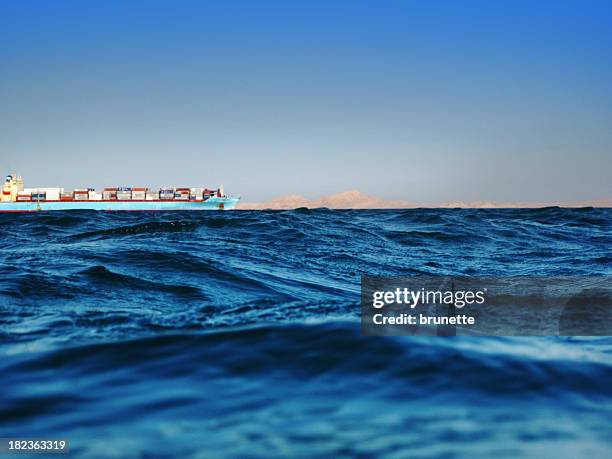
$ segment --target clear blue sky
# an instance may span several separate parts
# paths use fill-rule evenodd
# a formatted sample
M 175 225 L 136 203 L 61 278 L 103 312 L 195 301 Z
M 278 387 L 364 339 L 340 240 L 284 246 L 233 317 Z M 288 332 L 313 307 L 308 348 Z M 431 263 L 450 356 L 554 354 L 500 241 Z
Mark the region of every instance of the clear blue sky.
M 420 202 L 479 199 L 525 201 L 590 199 L 612 195 L 612 1 L 604 1 L 276 1 L 0 1 L 0 168 L 19 171 L 31 186 L 192 185 L 222 185 L 252 202 L 294 192 L 312 197 L 354 188 L 385 198 L 402 198 Z

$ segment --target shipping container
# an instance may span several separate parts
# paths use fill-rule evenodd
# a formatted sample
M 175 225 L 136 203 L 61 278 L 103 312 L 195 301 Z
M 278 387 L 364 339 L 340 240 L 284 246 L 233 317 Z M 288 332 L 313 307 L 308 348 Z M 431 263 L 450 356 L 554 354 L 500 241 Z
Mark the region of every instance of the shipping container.
M 78 201 L 88 200 L 88 191 L 85 189 L 75 189 L 73 193 L 74 200 L 80 200 Z
M 116 195 L 116 199 L 119 200 L 131 200 L 132 198 L 132 192 L 130 191 L 118 191 Z
M 24 188 L 22 192 L 25 193 L 46 193 L 53 192 L 60 193 L 64 192 L 64 188 L 54 187 L 39 187 L 35 188 Z
M 161 188 L 159 194 L 159 198 L 162 200 L 173 200 L 175 195 L 174 190 L 175 189 L 167 188 Z
M 191 188 L 190 191 L 190 199 L 193 200 L 202 200 L 203 198 L 203 193 L 204 189 L 202 188 Z

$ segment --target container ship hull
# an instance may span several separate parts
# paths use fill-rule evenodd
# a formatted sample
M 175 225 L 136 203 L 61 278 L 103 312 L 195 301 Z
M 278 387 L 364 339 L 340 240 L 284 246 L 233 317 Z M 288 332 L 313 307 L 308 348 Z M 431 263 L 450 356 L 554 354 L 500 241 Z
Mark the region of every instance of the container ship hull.
M 234 210 L 239 201 L 239 197 L 224 196 L 226 197 L 211 197 L 205 200 L 128 200 L 124 201 L 118 200 L 83 200 L 23 202 L 0 202 L 0 212 L 25 212 L 48 211 L 85 210 L 110 211 L 192 211 L 215 210 Z

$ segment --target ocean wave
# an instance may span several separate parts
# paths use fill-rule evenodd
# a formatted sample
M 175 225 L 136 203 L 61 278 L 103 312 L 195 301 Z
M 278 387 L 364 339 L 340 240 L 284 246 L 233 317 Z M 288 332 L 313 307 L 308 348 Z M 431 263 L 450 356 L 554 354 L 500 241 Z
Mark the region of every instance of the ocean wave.
M 38 380 L 38 375 L 53 370 L 76 377 L 90 377 L 99 372 L 115 373 L 119 370 L 151 378 L 174 378 L 178 369 L 203 383 L 211 376 L 227 378 L 283 374 L 284 378 L 311 380 L 321 378 L 343 378 L 367 375 L 393 386 L 393 390 L 416 392 L 422 397 L 452 396 L 456 393 L 473 393 L 479 396 L 505 396 L 518 399 L 547 397 L 552 401 L 564 392 L 591 401 L 602 400 L 612 395 L 612 389 L 608 383 L 612 375 L 612 363 L 603 361 L 587 361 L 546 358 L 486 350 L 487 342 L 496 338 L 452 338 L 460 343 L 457 347 L 437 338 L 371 338 L 361 336 L 355 323 L 347 322 L 327 322 L 311 325 L 298 323 L 281 325 L 258 326 L 205 333 L 173 334 L 123 341 L 79 346 L 39 354 L 6 359 L 1 366 L 4 374 L 21 382 Z M 126 378 L 126 385 L 139 384 L 138 378 Z M 478 346 L 465 346 L 476 341 Z M 101 383 L 106 380 L 98 374 Z
M 229 457 L 309 456 L 338 457 L 405 456 L 406 450 L 416 457 L 541 457 L 544 446 L 549 456 L 608 457 L 612 342 L 607 338 L 403 338 L 361 337 L 358 326 L 361 275 L 443 275 L 504 276 L 611 275 L 610 257 L 611 209 L 488 209 L 326 210 L 152 213 L 54 212 L 26 215 L 0 215 L 0 379 L 2 386 L 0 437 L 23 433 L 48 437 L 50 432 L 69 438 L 76 457 L 196 457 L 210 451 Z
M 535 455 L 539 442 L 525 440 L 526 435 L 547 442 L 556 441 L 568 433 L 561 419 L 576 412 L 590 411 L 590 422 L 582 428 L 574 425 L 572 435 L 587 438 L 590 446 L 605 452 L 607 415 L 610 406 L 612 367 L 609 362 L 523 354 L 504 351 L 495 338 L 372 338 L 360 336 L 358 327 L 352 322 L 329 322 L 316 324 L 293 324 L 244 328 L 204 333 L 186 333 L 77 346 L 49 352 L 10 357 L 0 361 L 0 368 L 7 388 L 0 411 L 3 422 L 0 433 L 5 435 L 19 425 L 36 434 L 38 419 L 46 419 L 45 428 L 61 431 L 66 438 L 79 437 L 72 445 L 78 455 L 110 457 L 117 453 L 103 448 L 97 439 L 110 422 L 117 428 L 113 436 L 119 444 L 126 440 L 122 432 L 150 439 L 123 450 L 128 457 L 181 450 L 182 441 L 190 438 L 189 428 L 195 428 L 210 449 L 240 456 L 250 448 L 252 456 L 261 457 L 281 451 L 274 448 L 261 450 L 247 433 L 255 429 L 268 431 L 279 442 L 290 442 L 292 451 L 312 452 L 315 447 L 324 455 L 337 455 L 340 448 L 351 448 L 351 455 L 388 454 L 389 442 L 363 442 L 343 436 L 343 425 L 352 419 L 354 433 L 381 432 L 404 450 L 415 441 L 434 441 L 444 435 L 447 447 L 463 457 L 492 451 L 495 445 L 489 441 L 488 426 L 494 418 L 496 429 L 511 429 L 505 445 L 519 455 Z M 167 444 L 157 444 L 153 437 L 163 431 Z M 533 429 L 534 424 L 553 420 L 544 428 Z M 196 456 L 197 449 L 181 452 L 181 456 Z M 177 419 L 182 421 L 172 429 L 165 427 Z M 540 409 L 534 413 L 527 408 L 535 403 Z M 509 413 L 507 406 L 524 407 Z M 336 444 L 325 443 L 331 433 Z M 240 442 L 229 441 L 238 434 Z M 462 411 L 472 405 L 469 415 Z M 464 441 L 469 431 L 471 442 Z
M 159 233 L 190 232 L 195 230 L 198 226 L 197 222 L 189 221 L 149 221 L 149 222 L 126 226 L 121 226 L 79 233 L 71 236 L 71 239 L 78 240 L 82 239 L 97 238 L 113 237 L 140 234 Z
M 181 296 L 196 297 L 200 299 L 206 299 L 206 297 L 200 289 L 189 285 L 172 284 L 168 284 L 158 281 L 154 281 L 120 273 L 114 272 L 101 265 L 97 265 L 88 268 L 80 272 L 79 275 L 86 277 L 96 286 L 107 285 L 114 289 L 126 288 L 135 290 L 156 291 L 175 294 Z

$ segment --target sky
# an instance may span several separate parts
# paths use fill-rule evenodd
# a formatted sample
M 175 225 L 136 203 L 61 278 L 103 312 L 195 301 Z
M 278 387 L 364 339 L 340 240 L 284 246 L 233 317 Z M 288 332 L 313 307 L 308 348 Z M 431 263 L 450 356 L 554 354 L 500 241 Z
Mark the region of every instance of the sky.
M 309 198 L 354 189 L 383 198 L 425 202 L 472 200 L 555 202 L 612 197 L 612 1 L 411 1 L 407 0 L 293 1 L 55 1 L 0 0 L 0 173 L 14 171 L 24 176 L 27 186 L 101 187 L 110 186 L 225 186 L 226 191 L 239 194 L 247 201 L 260 201 L 287 194 L 300 194 Z

